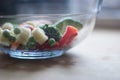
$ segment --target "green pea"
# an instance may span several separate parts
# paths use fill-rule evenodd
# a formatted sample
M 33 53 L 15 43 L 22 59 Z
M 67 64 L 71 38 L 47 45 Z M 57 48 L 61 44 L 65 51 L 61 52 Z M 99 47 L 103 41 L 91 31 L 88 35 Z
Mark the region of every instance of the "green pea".
M 17 39 L 13 36 L 10 36 L 9 39 L 10 42 L 15 42 L 16 40 Z
M 21 30 L 18 28 L 14 28 L 14 33 L 16 34 L 20 34 Z
M 50 38 L 49 41 L 49 45 L 51 46 L 55 45 L 56 42 L 54 38 Z
M 7 38 L 10 37 L 10 33 L 6 30 L 3 31 L 3 36 Z

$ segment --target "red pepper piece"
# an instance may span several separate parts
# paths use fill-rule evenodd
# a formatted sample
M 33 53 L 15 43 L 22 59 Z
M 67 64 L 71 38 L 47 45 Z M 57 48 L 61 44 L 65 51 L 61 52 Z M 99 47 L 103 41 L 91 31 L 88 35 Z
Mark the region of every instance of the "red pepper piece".
M 66 31 L 64 35 L 59 42 L 60 46 L 63 47 L 65 46 L 66 47 L 69 45 L 78 34 L 78 29 L 72 26 L 68 25 Z

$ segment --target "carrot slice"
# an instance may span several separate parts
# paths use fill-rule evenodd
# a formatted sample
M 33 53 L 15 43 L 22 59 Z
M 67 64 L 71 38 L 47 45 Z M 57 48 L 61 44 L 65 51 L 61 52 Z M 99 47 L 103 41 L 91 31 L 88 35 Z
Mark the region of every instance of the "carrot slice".
M 11 44 L 11 48 L 9 49 L 16 50 L 17 49 L 20 43 L 16 41 L 15 42 Z

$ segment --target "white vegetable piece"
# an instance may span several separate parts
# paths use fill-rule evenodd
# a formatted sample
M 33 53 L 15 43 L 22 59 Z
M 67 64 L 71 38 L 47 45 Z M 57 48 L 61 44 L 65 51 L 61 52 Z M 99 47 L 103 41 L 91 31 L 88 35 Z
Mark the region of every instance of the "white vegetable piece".
M 31 35 L 31 33 L 30 29 L 24 27 L 20 27 L 21 31 L 21 33 L 17 36 L 17 40 L 20 44 L 25 45 L 26 45 L 26 44 L 28 40 Z
M 8 38 L 5 38 L 3 35 L 3 31 L 5 31 L 0 28 L 0 44 L 4 45 L 5 46 L 9 46 L 10 44 L 10 40 L 9 42 Z M 7 31 L 10 33 L 10 31 L 8 29 Z
M 14 26 L 13 25 L 13 24 L 6 22 L 8 23 L 4 23 L 2 26 L 2 29 L 5 29 L 12 30 Z
M 45 34 L 43 30 L 39 28 L 35 28 L 32 32 L 32 34 L 34 38 L 36 41 L 37 42 L 41 45 L 45 43 L 48 39 L 48 38 Z

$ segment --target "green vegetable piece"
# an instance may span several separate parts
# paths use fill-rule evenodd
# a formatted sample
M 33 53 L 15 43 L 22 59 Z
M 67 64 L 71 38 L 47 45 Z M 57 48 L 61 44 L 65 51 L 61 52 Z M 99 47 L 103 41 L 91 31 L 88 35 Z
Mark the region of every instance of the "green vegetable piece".
M 59 41 L 61 37 L 61 36 L 58 30 L 53 26 L 45 24 L 42 28 L 47 36 L 48 36 L 49 39 L 52 38 L 56 39 L 55 40 L 55 41 Z
M 10 33 L 6 30 L 3 31 L 3 35 L 5 38 L 9 38 L 10 37 Z
M 35 48 L 37 44 L 34 38 L 32 37 L 30 37 L 26 45 L 26 49 L 34 49 Z
M 63 19 L 59 21 L 55 24 L 56 28 L 58 29 L 61 34 L 62 32 L 62 36 L 63 35 L 66 29 L 66 26 L 69 25 L 76 27 L 79 31 L 83 26 L 80 22 L 71 18 L 66 18 L 64 19 Z
M 50 38 L 49 41 L 48 41 L 50 46 L 56 45 L 55 44 L 56 42 L 54 38 Z
M 9 39 L 10 42 L 15 42 L 16 40 L 17 39 L 13 36 L 10 36 Z
M 26 47 L 29 49 L 34 49 L 36 45 L 36 43 L 32 42 L 30 43 L 28 43 Z
M 14 33 L 16 34 L 20 34 L 21 30 L 18 28 L 14 28 Z

